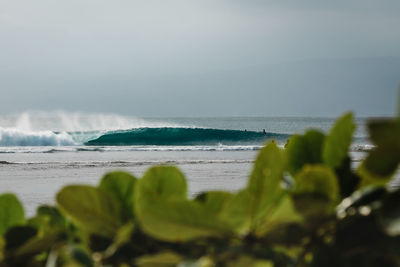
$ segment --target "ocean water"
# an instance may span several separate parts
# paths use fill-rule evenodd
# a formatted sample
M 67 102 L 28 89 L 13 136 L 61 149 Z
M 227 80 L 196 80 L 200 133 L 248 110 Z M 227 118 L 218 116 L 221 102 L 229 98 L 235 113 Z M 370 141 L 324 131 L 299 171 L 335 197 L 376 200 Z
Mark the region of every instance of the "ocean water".
M 22 201 L 28 214 L 32 215 L 39 204 L 54 203 L 54 196 L 61 187 L 67 184 L 97 184 L 102 175 L 113 170 L 126 170 L 139 177 L 150 167 L 156 165 L 175 165 L 182 169 L 188 180 L 189 192 L 191 197 L 205 190 L 224 190 L 235 191 L 245 186 L 253 162 L 257 152 L 267 140 L 274 139 L 281 147 L 293 133 L 301 133 L 310 128 L 319 129 L 327 133 L 335 120 L 331 118 L 289 118 L 255 117 L 203 118 L 141 118 L 111 114 L 97 114 L 69 113 L 60 111 L 48 113 L 36 111 L 0 116 L 0 193 L 14 191 Z M 365 119 L 356 119 L 357 127 L 351 151 L 356 164 L 372 146 L 367 141 L 365 129 Z

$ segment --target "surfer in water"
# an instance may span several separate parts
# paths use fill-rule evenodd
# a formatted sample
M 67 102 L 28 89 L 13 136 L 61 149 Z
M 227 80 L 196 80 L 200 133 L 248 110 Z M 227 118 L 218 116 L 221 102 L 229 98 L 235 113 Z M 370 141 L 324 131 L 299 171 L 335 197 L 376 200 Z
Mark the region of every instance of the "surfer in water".
M 265 129 L 263 129 L 263 130 L 263 134 L 265 137 L 266 133 Z

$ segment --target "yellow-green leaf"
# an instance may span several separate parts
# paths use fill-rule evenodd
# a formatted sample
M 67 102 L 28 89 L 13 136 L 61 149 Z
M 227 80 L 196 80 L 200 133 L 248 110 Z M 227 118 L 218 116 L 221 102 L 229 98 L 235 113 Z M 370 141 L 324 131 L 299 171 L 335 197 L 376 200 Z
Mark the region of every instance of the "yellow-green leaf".
M 0 195 L 0 235 L 3 235 L 7 230 L 13 226 L 20 225 L 24 224 L 25 221 L 24 210 L 21 204 L 17 198 L 14 194 L 5 193 L 5 194 Z
M 114 171 L 116 172 L 111 172 L 106 174 L 102 179 L 99 185 L 99 188 L 109 193 L 119 201 L 122 207 L 122 211 L 123 215 L 125 221 L 133 218 L 134 214 L 134 207 L 133 203 L 134 199 L 134 189 L 137 179 L 128 173 L 119 171 Z
M 224 222 L 219 219 L 217 214 L 208 211 L 207 206 L 197 201 L 190 201 L 186 199 L 186 183 L 183 175 L 176 167 L 155 167 L 147 171 L 143 177 L 138 183 L 135 194 L 135 208 L 136 216 L 143 231 L 148 234 L 158 239 L 175 242 L 181 242 L 201 237 L 216 236 L 226 234 L 230 230 Z
M 91 186 L 77 185 L 65 186 L 57 195 L 56 200 L 61 210 L 65 213 L 76 223 L 90 233 L 93 233 L 109 237 L 113 237 L 122 224 L 121 211 L 121 205 L 117 200 L 108 193 L 100 189 Z
M 268 220 L 279 208 L 280 204 L 286 193 L 283 189 L 281 185 L 283 178 L 283 172 L 285 168 L 285 154 L 273 141 L 264 147 L 258 154 L 253 170 L 251 174 L 248 186 L 243 190 L 239 191 L 227 204 L 222 214 L 226 221 L 230 223 L 233 229 L 240 234 L 245 234 L 249 232 L 258 233 L 265 233 L 266 229 L 269 229 Z
M 295 201 L 294 202 L 297 210 L 306 217 L 313 216 L 320 216 L 328 215 L 333 212 L 334 208 L 339 200 L 340 195 L 338 181 L 336 176 L 330 168 L 320 165 L 306 165 L 295 177 L 295 187 L 292 194 Z
M 356 127 L 353 121 L 353 117 L 352 113 L 346 113 L 337 120 L 330 132 L 326 138 L 324 144 L 322 154 L 323 161 L 332 168 L 338 168 L 346 157 L 350 146 L 352 141 L 352 136 L 354 131 Z
M 322 163 L 322 149 L 325 137 L 323 133 L 315 130 L 309 130 L 303 135 L 293 135 L 289 140 L 286 148 L 286 152 L 288 156 L 288 170 L 293 176 L 306 164 L 317 164 Z

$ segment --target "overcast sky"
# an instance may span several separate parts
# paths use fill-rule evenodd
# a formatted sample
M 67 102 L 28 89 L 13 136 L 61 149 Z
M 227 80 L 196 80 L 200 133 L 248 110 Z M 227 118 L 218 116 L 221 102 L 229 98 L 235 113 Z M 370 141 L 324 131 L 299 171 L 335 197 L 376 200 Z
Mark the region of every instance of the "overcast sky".
M 336 116 L 345 110 L 352 109 L 360 116 L 394 115 L 396 102 L 397 86 L 400 80 L 400 0 L 386 0 L 287 1 L 249 0 L 141 0 L 70 0 L 66 1 L 46 0 L 0 0 L 0 113 L 20 112 L 24 110 L 61 110 L 120 113 L 139 116 Z

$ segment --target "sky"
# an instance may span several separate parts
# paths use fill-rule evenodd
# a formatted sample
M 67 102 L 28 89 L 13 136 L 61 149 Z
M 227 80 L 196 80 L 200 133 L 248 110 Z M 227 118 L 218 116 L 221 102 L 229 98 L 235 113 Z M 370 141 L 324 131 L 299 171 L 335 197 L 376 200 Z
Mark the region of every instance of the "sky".
M 0 114 L 16 113 L 28 110 L 58 110 L 112 113 L 140 116 L 336 116 L 346 110 L 353 110 L 359 116 L 373 116 L 394 115 L 396 108 L 397 88 L 400 79 L 400 0 L 347 0 L 327 1 L 212 0 L 142 0 L 65 0 L 0 0 Z

